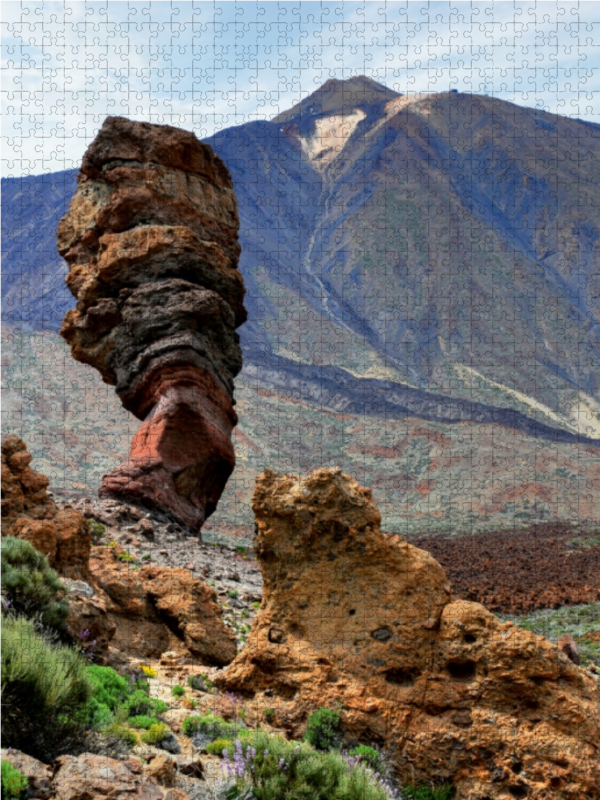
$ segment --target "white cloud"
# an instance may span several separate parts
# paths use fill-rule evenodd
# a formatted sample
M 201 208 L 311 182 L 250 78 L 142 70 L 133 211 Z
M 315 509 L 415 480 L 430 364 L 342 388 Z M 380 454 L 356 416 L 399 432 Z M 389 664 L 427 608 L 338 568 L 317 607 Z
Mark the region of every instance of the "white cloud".
M 445 91 L 450 88 L 496 95 L 509 101 L 594 120 L 600 91 L 599 25 L 594 20 L 594 3 L 556 3 L 278 2 L 89 2 L 85 1 L 2 3 L 2 49 L 3 175 L 20 175 L 75 167 L 107 114 L 117 114 L 194 129 L 202 138 L 220 129 L 258 118 L 269 118 L 299 101 L 329 78 L 364 73 L 401 92 Z

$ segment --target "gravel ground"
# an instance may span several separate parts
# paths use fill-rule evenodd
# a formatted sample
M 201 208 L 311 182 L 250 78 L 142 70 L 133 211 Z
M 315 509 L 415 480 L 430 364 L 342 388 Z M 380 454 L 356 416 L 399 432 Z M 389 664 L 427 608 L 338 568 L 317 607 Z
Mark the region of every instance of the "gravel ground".
M 252 551 L 245 548 L 203 543 L 194 532 L 160 514 L 117 501 L 92 498 L 84 498 L 68 501 L 87 518 L 94 520 L 107 529 L 101 534 L 96 534 L 95 543 L 105 543 L 113 541 L 121 546 L 132 556 L 134 565 L 156 564 L 160 566 L 184 568 L 214 588 L 224 612 L 224 621 L 235 630 L 238 650 L 243 646 L 262 597 L 262 575 Z

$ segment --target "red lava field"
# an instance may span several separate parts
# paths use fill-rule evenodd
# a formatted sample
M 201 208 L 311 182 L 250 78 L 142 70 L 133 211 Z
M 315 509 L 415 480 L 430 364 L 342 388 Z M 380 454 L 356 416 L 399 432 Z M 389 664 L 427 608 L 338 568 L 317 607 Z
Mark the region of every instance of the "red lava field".
M 587 603 L 600 600 L 600 531 L 588 532 L 581 528 L 559 523 L 542 523 L 525 529 L 482 533 L 453 539 L 431 537 L 410 539 L 411 543 L 432 553 L 444 568 L 451 579 L 455 596 L 483 603 L 490 611 L 512 614 L 520 614 L 539 609 Z

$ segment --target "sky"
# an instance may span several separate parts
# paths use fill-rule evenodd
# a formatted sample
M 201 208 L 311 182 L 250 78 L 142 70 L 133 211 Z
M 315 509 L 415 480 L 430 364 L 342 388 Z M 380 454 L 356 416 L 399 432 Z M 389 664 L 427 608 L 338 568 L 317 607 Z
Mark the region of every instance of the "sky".
M 204 138 L 219 130 L 253 120 L 269 118 L 294 105 L 329 79 L 364 74 L 404 94 L 454 90 L 491 95 L 523 105 L 600 123 L 600 23 L 597 3 L 591 2 L 231 2 L 89 2 L 1 2 L 2 70 L 2 144 L 1 173 L 3 177 L 45 173 L 78 167 L 84 152 L 108 114 L 183 127 Z

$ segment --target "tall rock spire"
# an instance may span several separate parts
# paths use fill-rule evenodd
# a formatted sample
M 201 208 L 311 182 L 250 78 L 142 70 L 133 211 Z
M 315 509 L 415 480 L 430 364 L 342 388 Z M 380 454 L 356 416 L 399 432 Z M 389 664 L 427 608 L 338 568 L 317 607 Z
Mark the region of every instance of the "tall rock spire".
M 120 498 L 166 511 L 196 531 L 215 508 L 236 461 L 230 435 L 237 419 L 233 406 L 233 379 L 243 365 L 236 328 L 246 320 L 243 279 L 237 267 L 239 257 L 237 204 L 228 170 L 212 150 L 187 131 L 109 116 L 84 156 L 76 193 L 58 231 L 58 250 L 71 267 L 66 281 L 78 304 L 65 317 L 61 332 L 76 359 L 98 368 L 104 381 L 115 386 L 123 405 L 144 422 L 132 442 L 129 460 L 104 477 L 99 496 Z

